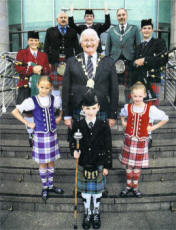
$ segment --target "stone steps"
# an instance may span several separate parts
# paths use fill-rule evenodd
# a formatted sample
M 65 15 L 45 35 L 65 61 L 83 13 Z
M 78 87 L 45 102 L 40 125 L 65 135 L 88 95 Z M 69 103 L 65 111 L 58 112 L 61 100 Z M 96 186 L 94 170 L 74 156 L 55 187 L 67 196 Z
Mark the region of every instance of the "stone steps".
M 31 159 L 21 159 L 11 158 L 10 160 L 7 158 L 0 158 L 0 178 L 2 181 L 6 180 L 10 181 L 23 182 L 41 182 L 38 174 L 38 165 Z M 160 158 L 154 160 L 150 158 L 150 168 L 142 170 L 141 181 L 143 182 L 154 181 L 158 181 L 162 182 L 167 181 L 172 181 L 176 179 L 176 158 Z M 75 167 L 75 159 L 60 159 L 55 162 L 55 176 L 56 180 L 63 183 L 67 182 L 68 183 L 74 183 Z M 113 169 L 109 170 L 109 174 L 108 181 L 113 183 L 116 182 L 121 182 L 125 181 L 125 172 L 124 168 L 118 160 L 114 158 L 113 163 Z
M 40 196 L 41 190 L 41 184 L 38 172 L 38 165 L 31 158 L 31 149 L 28 143 L 28 137 L 24 125 L 12 117 L 9 112 L 0 118 L 0 206 L 0 210 L 29 211 L 42 212 L 46 211 L 50 213 L 54 212 L 67 213 L 73 212 L 74 200 L 73 190 L 74 186 L 75 160 L 70 156 L 68 143 L 66 140 L 67 134 L 67 130 L 62 121 L 58 128 L 58 134 L 61 152 L 61 158 L 55 162 L 55 177 L 56 185 L 63 187 L 65 191 L 64 195 L 60 196 L 51 194 L 45 205 Z M 113 150 L 113 169 L 109 171 L 109 175 L 107 181 L 109 193 L 108 197 L 102 199 L 102 203 L 101 208 L 103 212 L 113 213 L 157 211 L 176 210 L 176 121 L 176 112 L 169 106 L 161 106 L 161 109 L 165 110 L 170 118 L 169 122 L 163 127 L 153 132 L 153 146 L 149 151 L 150 161 L 149 168 L 142 170 L 139 187 L 144 194 L 143 198 L 135 198 L 131 196 L 128 198 L 120 198 L 119 193 L 125 185 L 125 170 L 118 160 L 118 155 L 121 151 L 123 143 L 123 130 L 119 118 L 116 126 L 112 128 Z M 78 207 L 79 213 L 83 211 L 82 199 L 78 198 Z
M 46 204 L 42 200 L 40 196 L 41 191 L 41 187 L 40 183 L 26 183 L 28 182 L 21 183 L 2 181 L 0 188 L 0 210 L 7 210 L 11 208 L 18 211 L 45 211 L 47 208 L 47 211 L 66 212 L 72 212 L 73 210 L 74 199 L 73 190 L 73 184 L 68 183 L 62 184 L 57 183 L 58 186 L 62 186 L 65 192 L 64 195 L 59 195 L 51 194 Z M 168 181 L 163 183 L 159 182 L 144 182 L 140 183 L 140 189 L 144 194 L 143 198 L 135 198 L 131 196 L 128 198 L 120 198 L 119 194 L 121 190 L 125 185 L 121 183 L 112 183 L 108 185 L 109 194 L 107 198 L 103 198 L 101 204 L 101 210 L 105 212 L 118 212 L 135 211 L 170 210 L 176 206 L 176 192 L 175 194 L 176 182 L 174 181 Z M 82 201 L 79 197 L 78 202 L 78 210 L 83 211 Z

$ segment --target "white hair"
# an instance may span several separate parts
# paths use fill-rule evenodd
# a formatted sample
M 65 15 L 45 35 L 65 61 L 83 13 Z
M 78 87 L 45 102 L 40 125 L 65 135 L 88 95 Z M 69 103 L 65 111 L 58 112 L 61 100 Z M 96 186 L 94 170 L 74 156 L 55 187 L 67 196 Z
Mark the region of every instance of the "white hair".
M 91 35 L 96 38 L 97 41 L 101 40 L 100 39 L 98 36 L 97 32 L 93 29 L 90 28 L 86 29 L 81 33 L 79 41 L 81 44 L 83 40 L 83 36 L 86 36 Z
M 61 11 L 57 14 L 57 18 L 62 14 L 64 14 L 68 17 L 65 11 Z

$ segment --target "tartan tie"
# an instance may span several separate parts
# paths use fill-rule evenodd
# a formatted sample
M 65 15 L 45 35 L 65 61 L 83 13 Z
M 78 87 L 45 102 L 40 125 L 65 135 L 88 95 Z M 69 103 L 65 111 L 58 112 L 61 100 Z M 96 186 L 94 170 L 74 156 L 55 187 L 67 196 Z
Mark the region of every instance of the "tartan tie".
M 36 52 L 33 53 L 34 58 L 38 57 L 37 56 Z
M 86 69 L 88 74 L 88 78 L 92 78 L 93 76 L 93 64 L 91 60 L 92 56 L 88 56 L 87 67 Z
M 145 42 L 142 42 L 142 48 L 144 49 L 147 45 L 147 41 L 143 41 Z
M 121 28 L 121 34 L 124 34 L 124 25 L 122 25 Z

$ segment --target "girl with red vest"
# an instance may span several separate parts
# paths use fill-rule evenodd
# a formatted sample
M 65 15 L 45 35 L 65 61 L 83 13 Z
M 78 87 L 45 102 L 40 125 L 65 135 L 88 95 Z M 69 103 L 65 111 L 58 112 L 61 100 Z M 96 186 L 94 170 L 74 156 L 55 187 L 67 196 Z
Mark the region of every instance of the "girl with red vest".
M 148 132 L 159 128 L 168 122 L 168 117 L 164 111 L 159 110 L 156 106 L 147 104 L 142 101 L 146 96 L 146 91 L 145 87 L 141 82 L 137 82 L 137 83 L 133 85 L 131 90 L 131 94 L 132 104 L 126 104 L 121 110 L 120 114 L 122 125 L 125 129 L 124 138 L 124 146 L 121 154 L 119 158 L 122 164 L 126 165 L 126 176 L 127 184 L 125 189 L 120 193 L 121 197 L 127 197 L 128 193 L 132 192 L 134 196 L 138 197 L 142 197 L 142 193 L 138 189 L 138 183 L 141 172 L 141 168 L 147 168 L 149 164 L 148 147 Z M 151 126 L 149 124 L 149 119 L 156 120 L 160 120 L 159 122 Z

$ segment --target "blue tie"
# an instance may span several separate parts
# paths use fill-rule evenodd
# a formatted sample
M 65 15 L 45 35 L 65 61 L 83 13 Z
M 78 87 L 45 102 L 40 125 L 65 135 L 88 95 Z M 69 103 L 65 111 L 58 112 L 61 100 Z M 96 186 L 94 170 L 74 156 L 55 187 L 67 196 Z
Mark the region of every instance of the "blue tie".
M 91 60 L 92 56 L 88 56 L 87 67 L 86 69 L 88 74 L 88 78 L 92 78 L 93 76 L 93 64 Z

